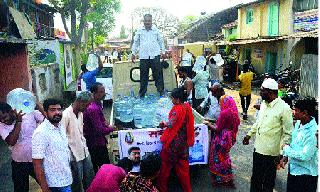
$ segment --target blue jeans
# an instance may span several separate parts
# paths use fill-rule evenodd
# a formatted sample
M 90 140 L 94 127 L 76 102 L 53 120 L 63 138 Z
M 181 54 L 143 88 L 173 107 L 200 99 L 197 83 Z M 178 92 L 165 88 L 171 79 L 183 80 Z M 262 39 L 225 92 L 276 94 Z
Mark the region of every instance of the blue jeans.
M 82 192 L 87 190 L 93 179 L 95 174 L 93 168 L 93 166 L 91 161 L 90 154 L 89 156 L 82 160 L 77 162 L 75 161 L 71 161 L 71 168 L 73 177 L 72 190 L 74 192 Z
M 69 185 L 70 186 L 60 187 L 50 187 L 48 188 L 52 191 L 50 192 L 73 192 L 71 190 L 71 186 Z

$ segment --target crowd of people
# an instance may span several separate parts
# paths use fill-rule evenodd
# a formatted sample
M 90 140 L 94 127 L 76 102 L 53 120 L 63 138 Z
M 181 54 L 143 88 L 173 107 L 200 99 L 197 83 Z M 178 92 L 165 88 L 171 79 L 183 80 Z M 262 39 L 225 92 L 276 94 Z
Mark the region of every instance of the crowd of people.
M 116 129 L 109 124 L 104 117 L 101 102 L 105 94 L 103 85 L 95 82 L 88 91 L 81 92 L 72 104 L 64 110 L 61 101 L 54 99 L 46 99 L 41 106 L 38 102 L 36 111 L 26 114 L 14 110 L 6 103 L 0 103 L 0 136 L 11 146 L 12 160 L 12 176 L 15 191 L 28 191 L 29 185 L 29 175 L 35 178 L 43 191 L 168 191 L 168 181 L 172 168 L 176 173 L 184 191 L 192 191 L 189 172 L 189 149 L 194 143 L 194 119 L 191 106 L 187 101 L 188 95 L 187 90 L 182 87 L 174 89 L 170 95 L 173 105 L 169 115 L 169 122 L 160 122 L 159 127 L 165 129 L 160 139 L 163 145 L 160 155 L 154 153 L 148 154 L 140 159 L 140 147 L 131 147 L 128 152 L 128 157 L 120 160 L 116 166 L 109 163 L 106 136 Z M 278 85 L 275 80 L 268 78 L 262 83 L 260 95 L 262 99 L 258 119 L 243 139 L 243 144 L 248 145 L 250 139 L 255 136 L 252 173 L 250 191 L 272 191 L 274 186 L 277 168 L 283 167 L 289 162 L 289 169 L 287 187 L 287 191 L 317 191 L 318 167 L 317 156 L 318 152 L 317 137 L 317 101 L 313 98 L 306 98 L 298 99 L 294 105 L 294 116 L 289 105 L 278 96 Z M 208 118 L 205 122 L 211 132 L 211 138 L 208 163 L 213 187 L 222 186 L 229 188 L 235 188 L 230 151 L 236 142 L 240 119 L 237 107 L 233 97 L 225 94 L 222 84 L 216 83 L 210 89 L 210 95 L 215 98 L 214 103 L 218 103 L 219 112 L 215 119 Z M 293 124 L 293 116 L 296 122 Z
M 187 50 L 186 62 L 177 70 L 180 80 L 178 88 L 173 89 L 170 96 L 173 106 L 168 116 L 168 122 L 160 122 L 159 127 L 164 130 L 160 139 L 162 146 L 160 154 L 152 153 L 147 154 L 140 158 L 141 149 L 135 145 L 128 150 L 128 157 L 121 159 L 116 165 L 110 164 L 108 153 L 106 136 L 117 129 L 106 120 L 103 111 L 102 102 L 105 96 L 105 89 L 103 85 L 95 81 L 95 75 L 101 68 L 101 59 L 98 69 L 90 73 L 83 64 L 83 78 L 86 82 L 87 90 L 79 93 L 73 103 L 65 108 L 60 100 L 49 98 L 44 100 L 43 104 L 38 103 L 36 108 L 33 112 L 26 114 L 16 110 L 6 103 L 0 103 L 0 134 L 3 140 L 10 146 L 12 161 L 12 178 L 14 185 L 14 191 L 29 191 L 29 175 L 34 177 L 44 192 L 56 192 L 82 191 L 97 192 L 101 191 L 142 192 L 167 192 L 170 173 L 174 169 L 184 192 L 192 191 L 189 170 L 189 147 L 193 146 L 195 138 L 193 107 L 205 116 L 204 124 L 208 126 L 211 136 L 208 163 L 212 187 L 223 186 L 229 188 L 236 188 L 230 153 L 231 148 L 236 144 L 238 131 L 241 121 L 236 103 L 233 97 L 225 93 L 223 86 L 219 83 L 220 79 L 216 62 L 213 57 L 197 56 L 193 65 L 187 63 L 193 58 L 191 53 Z M 318 172 L 317 110 L 318 104 L 314 98 L 301 98 L 294 102 L 293 108 L 278 96 L 279 87 L 278 82 L 271 78 L 266 78 L 261 86 L 260 93 L 262 102 L 259 106 L 259 112 L 256 121 L 243 139 L 243 145 L 248 145 L 251 138 L 255 136 L 251 182 L 250 183 L 250 192 L 273 191 L 277 169 L 282 168 L 289 164 L 287 187 L 287 192 L 302 191 L 315 192 L 317 188 Z M 145 27 L 137 32 L 134 39 L 132 60 L 135 61 L 135 55 L 140 46 L 140 67 L 141 83 L 139 96 L 144 97 L 147 91 L 148 77 L 148 72 L 151 67 L 156 83 L 157 90 L 161 96 L 164 88 L 163 83 L 162 70 L 159 66 L 163 48 L 163 41 L 156 27 L 152 27 L 152 16 L 148 13 L 144 18 Z M 247 112 L 250 105 L 252 73 L 245 62 L 243 70 L 239 77 L 241 84 L 239 93 L 241 100 L 243 120 L 248 118 Z

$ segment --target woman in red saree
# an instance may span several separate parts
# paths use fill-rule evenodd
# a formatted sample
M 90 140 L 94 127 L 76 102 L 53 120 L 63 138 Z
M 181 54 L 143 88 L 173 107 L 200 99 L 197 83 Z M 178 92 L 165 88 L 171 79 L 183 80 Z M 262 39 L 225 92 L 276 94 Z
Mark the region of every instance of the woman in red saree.
M 218 185 L 222 185 L 228 187 L 235 188 L 233 180 L 233 173 L 231 163 L 231 159 L 229 153 L 231 148 L 235 143 L 238 130 L 238 127 L 240 123 L 240 119 L 238 114 L 238 110 L 235 102 L 233 98 L 229 96 L 224 95 L 224 91 L 222 89 L 223 95 L 220 99 L 221 112 L 219 117 L 215 125 L 209 124 L 208 125 L 214 133 L 211 139 L 209 155 L 209 169 L 211 173 L 212 185 L 214 187 Z
M 166 128 L 163 133 L 160 139 L 163 144 L 160 156 L 162 161 L 160 172 L 157 179 L 158 183 L 158 189 L 162 192 L 168 192 L 168 181 L 170 174 L 172 168 L 174 168 L 184 192 L 192 192 L 189 171 L 189 147 L 193 146 L 194 142 L 194 119 L 191 107 L 186 101 L 186 94 L 183 88 L 177 88 L 172 91 L 171 98 L 172 102 L 174 105 L 171 110 L 169 114 L 169 122 L 162 122 L 158 125 L 162 128 Z

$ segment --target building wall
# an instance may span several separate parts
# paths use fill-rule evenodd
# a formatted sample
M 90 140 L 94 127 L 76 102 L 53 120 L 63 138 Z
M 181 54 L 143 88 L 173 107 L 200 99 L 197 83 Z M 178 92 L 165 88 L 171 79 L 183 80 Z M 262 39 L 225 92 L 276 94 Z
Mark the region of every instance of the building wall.
M 303 96 L 309 96 L 317 98 L 319 97 L 318 94 L 318 55 L 308 54 L 304 54 L 301 59 L 301 63 L 300 80 L 300 94 Z
M 5 51 L 0 51 L 0 72 L 1 76 L 0 81 L 0 101 L 5 102 L 8 92 L 16 88 L 22 88 L 26 90 L 31 90 L 31 76 L 28 61 L 27 49 L 25 44 L 0 43 L 0 50 L 7 50 Z
M 279 20 L 279 33 L 282 35 L 288 35 L 293 33 L 293 25 L 294 15 L 292 7 L 293 7 L 293 0 L 280 0 L 280 10 L 279 15 L 280 13 Z
M 236 27 L 232 27 L 232 29 L 222 28 L 222 34 L 224 35 L 224 39 L 230 40 L 228 39 L 233 38 L 237 38 L 237 25 Z M 231 35 L 230 32 L 228 31 L 232 30 L 232 31 Z
M 50 64 L 49 60 L 54 62 L 50 62 L 52 63 L 60 63 L 60 56 L 61 58 L 60 49 L 60 45 L 58 40 L 57 39 L 55 40 L 36 40 L 31 44 L 28 45 L 28 47 L 34 48 L 36 54 L 40 56 L 42 58 L 36 58 L 36 60 L 39 60 L 41 64 Z M 52 59 L 47 59 L 47 57 L 53 57 L 54 55 L 54 58 Z M 53 54 L 48 54 L 48 52 L 52 53 Z M 39 55 L 42 54 L 41 56 Z M 40 63 L 35 63 L 38 64 Z
M 277 64 L 276 68 L 278 69 L 279 68 L 283 69 L 286 65 L 288 62 L 287 63 L 286 48 L 286 42 L 284 41 L 271 41 L 273 42 L 268 42 L 249 44 L 239 46 L 240 50 L 240 54 L 239 61 L 242 65 L 244 61 L 245 60 L 244 55 L 246 49 L 251 49 L 251 62 L 255 69 L 257 73 L 262 74 L 260 73 L 265 73 L 265 67 L 267 60 L 267 52 L 272 52 L 277 53 Z M 272 43 L 272 46 L 270 46 L 270 43 Z
M 261 28 L 260 19 L 260 6 L 254 4 L 249 6 L 240 8 L 238 10 L 238 37 L 241 39 L 256 37 L 260 34 L 260 26 Z M 253 11 L 253 19 L 252 23 L 248 24 L 246 24 L 246 13 L 247 9 L 252 9 Z
M 33 91 L 37 94 L 40 102 L 49 97 L 57 98 L 58 99 L 62 99 L 63 97 L 63 79 L 60 74 L 59 65 L 60 64 L 54 63 L 56 64 L 40 65 L 36 66 L 32 68 L 31 72 L 32 76 Z
M 204 54 L 204 49 L 209 49 L 214 53 L 218 52 L 217 51 L 217 49 L 215 45 L 215 44 L 208 42 L 198 42 L 194 43 L 190 43 L 184 44 L 184 45 L 183 53 L 185 53 L 188 48 L 189 50 L 189 51 L 197 57 L 198 56 L 200 56 Z
M 267 1 L 262 3 L 249 5 L 250 6 L 239 8 L 238 11 L 238 19 L 239 23 L 238 32 L 238 37 L 241 39 L 251 38 L 255 38 L 261 36 L 268 36 L 269 14 L 269 6 L 270 2 L 277 2 L 275 1 Z M 293 22 L 292 0 L 279 0 L 279 35 L 287 35 L 293 33 Z M 246 12 L 249 8 L 253 9 L 253 22 L 250 24 L 246 24 Z
M 302 56 L 305 54 L 305 41 L 302 39 L 300 39 L 294 46 L 291 51 L 290 56 L 290 61 L 292 61 L 293 67 L 295 69 L 296 69 L 300 68 Z

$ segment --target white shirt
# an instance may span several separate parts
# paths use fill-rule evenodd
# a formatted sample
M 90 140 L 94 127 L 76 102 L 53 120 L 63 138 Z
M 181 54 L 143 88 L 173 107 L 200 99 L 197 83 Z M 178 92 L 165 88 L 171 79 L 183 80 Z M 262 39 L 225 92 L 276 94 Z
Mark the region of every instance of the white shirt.
M 158 29 L 154 26 L 149 30 L 146 30 L 143 26 L 143 28 L 138 30 L 135 35 L 134 40 L 132 47 L 132 54 L 136 55 L 138 51 L 138 47 L 139 49 L 139 58 L 142 59 L 154 59 L 155 57 L 160 55 L 160 52 L 164 53 L 165 49 L 163 39 Z
M 32 137 L 32 159 L 42 159 L 45 176 L 49 187 L 63 187 L 68 186 L 72 184 L 72 175 L 70 165 L 70 155 L 66 133 L 65 127 L 61 124 L 57 127 L 52 124 L 46 119 L 41 123 L 35 131 Z
M 207 103 L 208 103 L 208 99 L 210 98 L 210 106 L 207 113 L 206 113 L 204 117 L 207 118 L 215 120 L 217 120 L 220 114 L 220 110 L 221 111 L 219 103 L 216 97 L 212 96 L 212 94 L 210 91 L 207 97 L 206 97 L 204 101 L 200 104 L 201 108 L 204 108 Z
M 135 165 L 137 166 L 133 166 L 131 171 L 129 172 L 133 172 L 138 173 L 140 172 L 140 165 Z
M 182 79 L 179 81 L 178 88 L 180 88 L 184 86 L 187 81 L 192 81 L 192 79 L 188 77 L 185 78 L 187 79 Z
M 181 64 L 181 66 L 192 66 L 191 62 L 192 60 L 192 54 L 187 52 L 183 55 L 183 56 Z
M 115 50 L 112 54 L 113 57 L 116 58 L 118 57 L 118 52 L 116 51 Z
M 219 75 L 219 71 L 220 67 L 218 65 L 209 63 L 209 71 L 210 79 L 213 80 L 220 80 Z
M 62 123 L 66 129 L 66 132 L 70 149 L 72 154 L 72 161 L 77 161 L 77 162 L 82 160 L 89 156 L 89 152 L 86 144 L 86 140 L 83 134 L 83 113 L 81 112 L 78 113 L 78 117 L 74 114 L 73 109 L 71 104 L 68 108 L 63 111 L 63 114 Z

